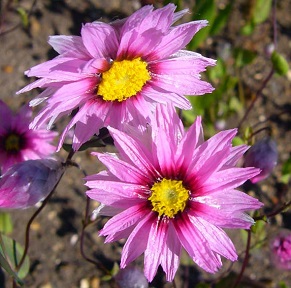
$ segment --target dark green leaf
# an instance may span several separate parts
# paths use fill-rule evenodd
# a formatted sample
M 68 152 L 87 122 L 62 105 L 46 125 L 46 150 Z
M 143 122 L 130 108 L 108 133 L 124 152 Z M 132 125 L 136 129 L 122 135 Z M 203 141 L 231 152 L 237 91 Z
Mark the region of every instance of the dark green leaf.
M 223 10 L 219 10 L 218 14 L 210 28 L 209 34 L 211 35 L 215 35 L 219 33 L 226 25 L 230 14 L 233 2 L 232 2 L 227 5 L 226 6 Z
M 242 67 L 248 64 L 249 64 L 255 59 L 256 55 L 255 53 L 249 50 L 238 48 L 234 50 L 234 52 L 235 62 L 237 67 Z
M 208 20 L 209 23 L 207 27 L 203 28 L 199 31 L 195 35 L 191 41 L 188 45 L 188 49 L 190 50 L 194 50 L 209 36 L 209 32 L 212 24 L 213 24 L 216 14 L 216 10 L 215 1 L 213 0 L 198 0 L 192 12 L 193 12 L 193 16 L 192 20 Z
M 29 271 L 29 265 L 30 267 L 28 255 L 26 258 L 17 274 L 17 277 L 15 272 L 11 273 L 10 269 L 15 270 L 23 254 L 23 248 L 20 246 L 21 245 L 11 238 L 7 236 L 2 234 L 3 235 L 0 235 L 1 239 L 0 244 L 0 253 L 2 256 L 2 260 L 5 259 L 7 263 L 9 263 L 10 270 L 6 270 L 7 269 L 3 267 L 7 272 L 18 281 L 19 281 L 18 277 L 22 279 L 26 276 Z

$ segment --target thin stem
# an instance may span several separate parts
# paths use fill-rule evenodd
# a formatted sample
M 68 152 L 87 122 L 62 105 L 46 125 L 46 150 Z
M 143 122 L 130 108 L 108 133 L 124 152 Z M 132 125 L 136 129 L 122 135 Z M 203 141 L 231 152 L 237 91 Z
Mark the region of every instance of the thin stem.
M 238 125 L 238 129 L 239 131 L 243 123 L 246 119 L 252 109 L 253 109 L 254 105 L 258 99 L 262 96 L 262 92 L 263 90 L 266 86 L 269 81 L 272 77 L 274 73 L 274 69 L 272 68 L 269 74 L 263 82 L 259 90 L 257 91 L 255 96 L 250 105 L 245 113 L 243 117 Z
M 253 107 L 256 102 L 262 95 L 262 91 L 266 86 L 269 81 L 272 77 L 274 73 L 274 68 L 272 67 L 271 71 L 262 84 L 262 85 L 258 91 L 257 92 L 249 107 L 243 117 L 239 123 L 238 127 L 238 131 L 239 131 L 243 123 L 246 119 Z M 273 0 L 272 16 L 273 28 L 273 43 L 276 50 L 277 42 L 277 30 L 276 11 L 276 5 L 277 1 L 275 0 Z
M 231 287 L 233 288 L 237 287 L 240 282 L 241 282 L 242 278 L 243 275 L 245 270 L 248 263 L 249 257 L 250 248 L 251 240 L 251 231 L 249 230 L 247 230 L 248 235 L 247 239 L 247 243 L 245 255 L 242 267 L 240 273 L 237 278 L 233 286 Z
M 83 258 L 87 261 L 95 265 L 98 269 L 103 271 L 104 272 L 108 275 L 110 275 L 111 274 L 109 270 L 103 265 L 100 262 L 88 257 L 85 253 L 84 248 L 84 244 L 85 228 L 86 228 L 89 223 L 90 225 L 89 215 L 90 199 L 91 198 L 87 197 L 86 202 L 85 214 L 83 224 L 81 233 L 80 238 L 80 251 Z
M 258 216 L 259 217 L 254 217 L 254 219 L 255 221 L 262 220 L 266 217 L 269 218 L 271 218 L 279 214 L 284 211 L 284 210 L 290 206 L 291 206 L 291 200 L 288 201 L 282 206 L 276 210 L 267 214 Z

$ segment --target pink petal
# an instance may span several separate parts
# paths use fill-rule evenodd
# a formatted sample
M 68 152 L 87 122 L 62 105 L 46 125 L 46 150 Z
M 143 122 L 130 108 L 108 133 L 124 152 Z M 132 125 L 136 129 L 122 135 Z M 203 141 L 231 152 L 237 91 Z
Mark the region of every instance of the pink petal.
M 156 221 L 156 217 L 155 213 L 151 212 L 150 213 L 146 212 L 143 217 L 136 226 L 132 232 L 129 236 L 123 248 L 120 266 L 122 269 L 126 267 L 129 263 L 133 261 L 144 252 L 147 246 L 150 231 L 152 224 Z
M 57 35 L 55 36 L 50 36 L 48 42 L 53 48 L 54 50 L 60 54 L 65 54 L 66 57 L 71 57 L 81 59 L 86 59 L 86 60 L 90 59 L 90 56 L 84 45 L 80 36 L 73 36 Z
M 200 232 L 205 238 L 209 245 L 211 249 L 215 252 L 232 261 L 236 261 L 238 256 L 237 255 L 235 248 L 231 240 L 230 239 L 223 230 L 212 224 L 206 221 L 202 218 L 193 217 L 189 217 L 190 220 Z
M 208 242 L 200 232 L 190 221 L 185 213 L 182 217 L 174 221 L 174 226 L 179 239 L 182 245 L 196 264 L 203 268 L 206 271 L 210 273 L 215 273 L 222 265 L 219 255 L 218 255 L 212 251 Z
M 168 230 L 166 242 L 166 245 L 164 245 L 164 249 L 162 253 L 161 265 L 166 274 L 166 280 L 169 281 L 173 281 L 174 277 L 179 266 L 181 249 L 181 245 L 174 229 L 171 220 L 168 225 Z
M 180 25 L 172 28 L 168 34 L 164 35 L 160 43 L 156 48 L 154 52 L 146 58 L 150 61 L 159 59 L 163 59 L 173 54 L 187 45 L 195 34 L 202 28 L 206 26 L 208 22 L 204 20 L 199 21 L 195 21 Z
M 108 24 L 100 22 L 94 22 L 92 23 L 88 23 L 83 26 L 81 32 L 83 42 L 86 48 L 93 58 L 106 58 L 108 57 L 112 59 L 116 58 L 116 54 L 118 47 L 118 39 L 115 31 L 113 27 Z
M 162 254 L 163 249 L 164 251 L 165 242 L 167 238 L 168 226 L 168 220 L 161 220 L 154 223 L 153 223 L 149 232 L 149 237 L 146 250 L 145 249 L 144 258 L 144 273 L 149 282 L 151 282 L 157 272 L 158 267 L 161 262 Z

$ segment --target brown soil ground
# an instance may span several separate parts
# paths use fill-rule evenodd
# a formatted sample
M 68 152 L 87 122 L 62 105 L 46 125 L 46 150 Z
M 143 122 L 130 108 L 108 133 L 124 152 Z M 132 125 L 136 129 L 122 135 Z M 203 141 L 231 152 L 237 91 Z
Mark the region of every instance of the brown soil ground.
M 12 29 L 10 32 L 0 35 L 0 85 L 1 89 L 0 98 L 16 110 L 23 102 L 27 102 L 36 95 L 37 91 L 15 97 L 15 92 L 27 84 L 30 80 L 23 76 L 23 71 L 56 55 L 47 43 L 48 36 L 58 34 L 79 35 L 82 23 L 100 19 L 106 22 L 129 15 L 140 7 L 140 1 L 134 0 L 40 0 L 35 3 L 30 20 L 30 29 L 23 29 L 21 25 L 16 26 L 20 20 L 14 9 L 18 4 L 29 11 L 33 0 L 12 1 L 0 1 L 2 5 L 1 33 Z M 52 199 L 32 226 L 29 254 L 31 267 L 29 274 L 25 280 L 25 287 L 37 288 L 114 287 L 113 282 L 101 281 L 102 272 L 81 257 L 79 246 L 80 235 L 86 202 L 83 175 L 77 168 L 70 168 L 66 173 Z M 282 163 L 288 159 L 291 149 L 291 129 L 290 74 L 286 77 L 274 76 L 263 91 L 263 96 L 256 104 L 246 124 L 258 124 L 258 128 L 267 124 L 272 127 L 279 151 L 279 164 L 270 178 L 256 186 L 246 185 L 246 190 L 260 198 L 266 205 L 267 209 L 272 210 L 278 201 L 290 198 L 290 189 L 277 183 Z M 244 13 L 249 1 L 240 0 L 235 2 L 229 23 L 222 33 L 216 37 L 207 40 L 201 49 L 201 54 L 217 58 L 217 47 L 243 47 L 259 54 L 253 63 L 243 68 L 239 76 L 245 89 L 252 96 L 259 88 L 271 68 L 270 62 L 265 53 L 268 44 L 272 43 L 272 23 L 271 19 L 259 25 L 251 36 L 243 36 L 237 32 L 245 19 Z M 253 251 L 243 281 L 245 287 L 278 287 L 279 280 L 284 280 L 289 288 L 291 285 L 291 275 L 287 272 L 277 270 L 271 265 L 267 244 L 261 248 Z M 112 268 L 114 261 L 119 262 L 123 243 L 103 244 L 104 239 L 98 236 L 98 231 L 102 226 L 103 220 L 87 228 L 85 238 L 85 250 L 88 255 L 101 261 L 108 269 Z M 278 36 L 278 51 L 284 55 L 290 63 L 291 56 L 291 0 L 279 0 L 277 6 Z M 177 287 L 193 287 L 201 280 L 217 279 L 230 267 L 230 263 L 226 261 L 222 272 L 215 275 L 207 275 L 184 257 L 176 278 Z M 34 209 L 12 212 L 14 227 L 13 237 L 22 244 L 24 240 L 24 228 Z M 95 173 L 102 168 L 87 150 L 77 154 L 74 159 L 88 175 Z M 228 231 L 242 257 L 229 269 L 237 274 L 241 269 L 245 246 L 239 232 Z M 290 212 L 279 216 L 266 226 L 270 236 L 282 226 L 291 229 Z M 160 270 L 151 287 L 172 287 L 172 283 L 166 283 Z M 3 273 L 4 280 L 0 283 L 0 287 L 12 287 L 9 277 Z M 227 122 L 227 127 L 236 127 L 240 114 Z M 181 1 L 185 7 L 192 7 L 194 0 Z M 56 129 L 61 129 L 65 123 L 59 122 Z M 142 258 L 135 263 L 142 267 Z M 67 153 L 61 152 L 59 156 L 65 158 Z M 217 1 L 219 5 L 228 1 Z M 114 150 L 113 146 L 105 149 Z M 89 210 L 94 210 L 92 204 Z

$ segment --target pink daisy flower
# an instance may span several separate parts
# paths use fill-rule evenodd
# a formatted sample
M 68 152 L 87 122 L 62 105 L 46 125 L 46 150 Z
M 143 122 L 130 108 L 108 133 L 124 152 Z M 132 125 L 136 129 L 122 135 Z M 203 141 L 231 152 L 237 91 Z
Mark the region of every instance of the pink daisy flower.
M 96 213 L 113 217 L 108 221 L 100 232 L 100 236 L 106 236 L 105 242 L 116 241 L 123 238 L 127 238 L 121 257 L 121 268 L 125 267 L 144 252 L 144 273 L 148 280 L 152 281 L 160 264 L 165 272 L 168 281 L 172 281 L 178 267 L 181 248 L 183 247 L 194 261 L 207 272 L 214 273 L 222 266 L 220 255 L 232 261 L 238 258 L 233 244 L 222 228 L 239 228 L 248 229 L 255 222 L 245 211 L 257 209 L 263 205 L 259 201 L 235 189 L 242 183 L 258 174 L 260 170 L 255 168 L 235 168 L 236 164 L 248 147 L 244 145 L 232 147 L 232 140 L 237 131 L 234 129 L 220 132 L 206 141 L 203 140 L 201 122 L 201 118 L 197 117 L 195 122 L 186 132 L 173 107 L 166 105 L 157 105 L 156 117 L 152 122 L 152 127 L 141 134 L 137 133 L 127 133 L 108 127 L 119 153 L 118 155 L 95 153 L 108 170 L 86 178 L 89 189 L 86 195 L 102 204 Z
M 58 133 L 49 131 L 45 129 L 30 130 L 29 125 L 31 120 L 32 112 L 28 105 L 23 106 L 17 114 L 13 113 L 5 103 L 0 100 L 0 168 L 4 174 L 8 168 L 19 162 L 47 157 L 55 151 L 56 147 L 50 144 L 50 143 Z
M 41 78 L 21 89 L 18 93 L 22 93 L 37 87 L 46 88 L 43 92 L 30 103 L 33 107 L 44 101 L 48 102 L 32 123 L 32 127 L 39 127 L 50 119 L 49 127 L 57 119 L 64 115 L 71 113 L 74 109 L 78 108 L 77 112 L 64 130 L 58 149 L 62 145 L 65 136 L 71 128 L 75 127 L 72 146 L 76 150 L 104 126 L 110 126 L 121 130 L 124 122 L 136 121 L 141 117 L 147 118 L 150 114 L 154 103 L 170 103 L 182 109 L 191 109 L 191 104 L 184 95 L 200 95 L 211 92 L 214 88 L 208 83 L 200 80 L 200 74 L 206 67 L 215 65 L 215 61 L 194 52 L 182 50 L 190 41 L 196 32 L 207 25 L 207 21 L 195 21 L 175 26 L 171 26 L 189 10 L 184 10 L 174 13 L 176 5 L 170 4 L 160 9 L 154 10 L 152 6 L 145 6 L 127 18 L 108 24 L 100 22 L 86 23 L 81 30 L 81 36 L 53 36 L 49 38 L 49 43 L 60 55 L 54 59 L 36 66 L 25 72 L 28 77 L 36 77 Z

